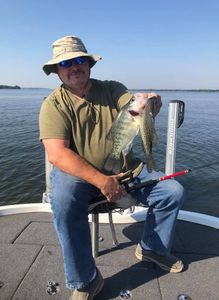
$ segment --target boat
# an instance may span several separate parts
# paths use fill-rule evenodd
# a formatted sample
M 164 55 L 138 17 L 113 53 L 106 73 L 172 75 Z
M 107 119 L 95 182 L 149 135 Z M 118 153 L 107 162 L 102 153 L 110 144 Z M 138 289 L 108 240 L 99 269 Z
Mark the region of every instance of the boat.
M 186 268 L 182 273 L 176 274 L 167 273 L 151 263 L 137 261 L 134 255 L 135 246 L 139 240 L 143 225 L 142 221 L 145 213 L 145 208 L 131 214 L 117 215 L 114 220 L 119 245 L 114 245 L 105 213 L 100 217 L 99 240 L 99 255 L 95 258 L 97 265 L 105 279 L 104 289 L 94 300 L 113 299 L 132 299 L 139 300 L 146 299 L 157 300 L 210 299 L 215 300 L 219 299 L 218 279 L 219 275 L 219 222 L 218 218 L 192 212 L 180 211 L 177 223 L 173 249 L 173 253 L 186 262 Z M 0 207 L 0 224 L 1 228 L 0 245 L 0 300 L 26 300 L 67 299 L 71 296 L 69 290 L 65 287 L 63 265 L 60 246 L 54 230 L 50 205 L 46 203 L 36 203 Z
M 112 217 L 118 243 L 110 232 L 108 214 L 104 213 L 98 214 L 98 234 L 91 237 L 96 239 L 94 253 L 96 263 L 104 277 L 105 283 L 103 291 L 94 300 L 123 299 L 144 300 L 183 300 L 187 299 L 200 300 L 219 300 L 219 290 L 218 286 L 219 270 L 219 218 L 199 213 L 180 210 L 178 217 L 172 251 L 177 256 L 181 258 L 186 264 L 185 270 L 179 274 L 168 273 L 149 262 L 139 262 L 135 257 L 134 252 L 142 231 L 147 208 L 140 206 L 112 212 Z M 0 241 L 0 300 L 30 300 L 69 299 L 71 293 L 66 287 L 60 246 L 54 229 L 50 204 L 46 200 L 50 191 L 49 174 L 52 166 L 46 163 L 46 174 L 47 188 L 43 196 L 43 201 L 39 203 L 0 206 L 0 226 L 1 230 Z M 168 172 L 172 172 L 174 168 L 174 138 L 170 138 L 169 147 L 171 154 L 166 160 L 168 164 Z M 97 226 L 96 221 L 91 213 L 89 219 L 91 226 Z M 174 128 L 170 129 L 172 136 L 176 133 Z

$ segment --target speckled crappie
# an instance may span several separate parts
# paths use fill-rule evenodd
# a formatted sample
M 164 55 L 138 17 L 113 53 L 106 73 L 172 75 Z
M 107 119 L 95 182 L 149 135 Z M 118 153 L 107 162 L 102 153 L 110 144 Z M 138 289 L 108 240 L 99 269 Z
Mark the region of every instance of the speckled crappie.
M 151 111 L 151 106 L 147 94 L 140 93 L 136 93 L 130 102 L 124 106 L 114 121 L 110 131 L 107 138 L 111 140 L 113 145 L 112 151 L 105 164 L 105 169 L 117 173 L 120 171 L 120 166 L 119 161 L 122 154 L 125 156 L 130 150 L 133 144 L 133 140 L 140 130 L 140 134 L 142 139 L 144 149 L 146 156 L 148 168 L 148 171 L 151 172 L 153 168 L 152 145 L 154 138 L 153 136 L 155 132 L 154 127 L 153 117 Z
M 153 118 L 154 105 L 153 98 L 150 98 L 145 106 L 144 112 L 140 123 L 140 134 L 147 163 L 147 168 L 148 172 L 153 172 L 151 171 L 155 168 L 155 164 L 154 162 L 152 149 L 154 143 L 157 143 L 157 137 L 155 129 L 155 125 L 154 116 Z

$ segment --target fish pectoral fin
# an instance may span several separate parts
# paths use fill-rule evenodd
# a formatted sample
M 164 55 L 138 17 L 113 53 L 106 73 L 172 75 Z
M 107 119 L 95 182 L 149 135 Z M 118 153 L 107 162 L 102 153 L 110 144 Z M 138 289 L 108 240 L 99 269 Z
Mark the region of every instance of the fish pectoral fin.
M 138 135 L 139 129 L 138 127 L 137 129 L 134 133 L 131 139 L 127 144 L 123 150 L 122 151 L 123 155 L 126 156 L 130 151 L 133 145 L 134 140 L 137 135 Z
M 130 141 L 122 151 L 123 155 L 126 156 L 128 154 L 132 147 L 133 143 L 133 141 L 131 141 L 131 143 Z

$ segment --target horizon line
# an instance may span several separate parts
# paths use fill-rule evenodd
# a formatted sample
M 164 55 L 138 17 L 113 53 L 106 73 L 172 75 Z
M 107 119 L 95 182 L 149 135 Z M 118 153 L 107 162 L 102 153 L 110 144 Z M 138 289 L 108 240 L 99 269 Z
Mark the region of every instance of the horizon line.
M 154 91 L 152 90 L 161 91 L 219 91 L 219 89 L 209 88 L 131 88 L 127 90 L 138 91 Z M 56 88 L 46 87 L 21 87 L 21 89 L 49 89 L 53 90 Z

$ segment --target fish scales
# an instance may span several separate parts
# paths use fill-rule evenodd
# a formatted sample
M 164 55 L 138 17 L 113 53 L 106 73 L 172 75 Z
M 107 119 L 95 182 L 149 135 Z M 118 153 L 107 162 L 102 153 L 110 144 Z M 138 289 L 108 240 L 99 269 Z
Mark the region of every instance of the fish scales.
M 157 142 L 156 141 L 156 135 L 154 123 L 154 120 L 150 103 L 149 103 L 145 106 L 144 115 L 140 123 L 140 133 L 143 146 L 147 162 L 147 168 L 148 172 L 152 172 L 155 166 L 152 153 L 153 143 Z
M 105 169 L 117 173 L 120 171 L 120 158 L 123 153 L 124 157 L 130 150 L 132 146 L 134 138 L 138 133 L 140 129 L 140 131 L 144 149 L 144 151 L 148 161 L 148 170 L 152 171 L 153 163 L 152 152 L 152 148 L 154 129 L 153 119 L 151 113 L 149 105 L 146 105 L 148 98 L 144 96 L 146 95 L 141 93 L 137 93 L 129 103 L 124 106 L 113 123 L 110 131 L 107 138 L 111 140 L 113 145 L 111 153 L 107 159 L 105 165 Z
M 114 143 L 113 144 L 113 149 L 111 155 L 111 157 L 118 160 L 120 157 L 122 151 L 128 152 L 127 151 L 129 150 L 126 150 L 127 146 L 134 137 L 138 128 L 137 129 L 137 124 L 134 124 L 134 122 L 131 117 L 128 111 L 124 110 L 123 110 L 121 114 L 118 117 L 113 124 L 113 126 L 110 135 Z

